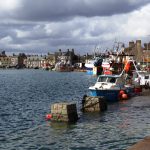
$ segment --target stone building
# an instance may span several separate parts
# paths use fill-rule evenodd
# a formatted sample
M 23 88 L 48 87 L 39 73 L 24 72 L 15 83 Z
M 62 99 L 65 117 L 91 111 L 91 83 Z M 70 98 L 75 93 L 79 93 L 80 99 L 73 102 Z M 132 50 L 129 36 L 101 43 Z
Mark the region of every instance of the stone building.
M 13 56 L 11 56 L 11 67 L 16 67 L 18 63 L 18 55 L 13 54 Z
M 150 65 L 150 43 L 144 43 L 144 46 L 142 46 L 141 40 L 136 40 L 136 42 L 132 41 L 129 42 L 129 47 L 126 48 L 125 51 L 126 54 L 134 55 L 134 59 L 138 62 L 142 63 L 140 64 L 144 64 L 146 63 Z
M 74 52 L 74 50 L 73 48 L 70 52 L 69 48 L 66 52 L 62 52 L 60 48 L 58 52 L 55 52 L 55 60 L 56 62 L 60 62 L 60 61 L 64 63 L 65 65 L 67 63 L 73 65 L 75 64 L 77 60 L 76 59 L 75 60 L 76 56 Z
M 47 59 L 47 63 L 51 66 L 53 66 L 57 63 L 56 62 L 55 54 L 52 54 L 48 53 L 47 57 L 46 61 Z
M 26 67 L 24 63 L 26 58 L 26 55 L 23 53 L 21 53 L 18 55 L 13 54 L 13 56 L 10 56 L 11 62 L 10 67 L 19 68 L 25 68 Z
M 11 58 L 8 56 L 6 56 L 5 51 L 1 51 L 3 52 L 0 52 L 0 68 L 8 68 L 10 66 L 11 62 Z
M 142 62 L 146 63 L 145 64 L 150 66 L 150 42 L 148 43 L 144 43 L 143 53 L 142 58 Z
M 125 53 L 129 55 L 134 55 L 134 59 L 139 62 L 141 61 L 142 49 L 141 40 L 136 40 L 136 42 L 132 41 L 129 42 L 129 47 L 125 48 Z
M 26 60 L 25 64 L 27 68 L 44 68 L 46 66 L 46 62 L 47 56 L 44 56 L 40 55 L 42 56 L 34 55 L 28 55 Z

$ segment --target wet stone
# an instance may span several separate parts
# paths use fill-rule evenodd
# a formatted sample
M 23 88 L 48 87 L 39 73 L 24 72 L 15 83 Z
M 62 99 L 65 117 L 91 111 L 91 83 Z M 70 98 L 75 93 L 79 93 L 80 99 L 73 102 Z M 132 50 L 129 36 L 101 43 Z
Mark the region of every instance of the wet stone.
M 51 105 L 51 109 L 52 119 L 50 120 L 54 121 L 58 121 L 71 122 L 76 122 L 78 120 L 78 116 L 77 111 L 76 104 L 72 103 L 56 103 Z

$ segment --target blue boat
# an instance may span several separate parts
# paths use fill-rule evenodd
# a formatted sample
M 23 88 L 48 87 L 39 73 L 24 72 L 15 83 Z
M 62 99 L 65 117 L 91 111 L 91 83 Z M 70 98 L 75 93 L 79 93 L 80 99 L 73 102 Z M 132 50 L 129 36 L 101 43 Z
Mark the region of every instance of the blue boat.
M 97 80 L 97 81 L 94 86 L 89 87 L 89 89 L 92 97 L 93 96 L 104 96 L 108 102 L 112 102 L 119 101 L 120 97 L 119 99 L 119 94 L 120 90 L 126 90 L 127 88 L 125 86 L 125 78 L 123 76 L 119 75 L 100 75 Z

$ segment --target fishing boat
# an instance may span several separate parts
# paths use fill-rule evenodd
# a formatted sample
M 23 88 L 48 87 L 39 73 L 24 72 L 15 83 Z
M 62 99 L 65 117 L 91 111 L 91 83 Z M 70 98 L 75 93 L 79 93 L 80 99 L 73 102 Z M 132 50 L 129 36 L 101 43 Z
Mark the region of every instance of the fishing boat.
M 100 75 L 97 80 L 94 86 L 89 87 L 89 89 L 92 97 L 93 96 L 104 96 L 108 102 L 114 102 L 119 100 L 119 94 L 120 90 L 126 90 L 125 83 L 125 78 L 124 80 L 123 76 L 117 75 Z
M 87 60 L 86 64 L 85 62 L 85 67 L 87 74 L 93 75 L 94 74 L 96 73 L 94 73 L 97 66 L 97 68 L 101 67 L 101 66 L 103 59 L 99 57 L 94 57 L 93 59 Z M 98 69 L 96 74 L 100 74 L 101 74 L 101 70 L 99 69 Z
M 132 82 L 134 80 L 128 75 L 131 67 L 131 63 L 132 63 L 135 69 L 135 72 L 139 74 L 137 75 L 140 75 L 140 70 L 139 72 L 136 66 L 135 61 L 132 59 L 131 59 L 126 62 L 126 63 L 123 70 L 122 70 L 121 74 L 117 75 L 105 75 L 107 74 L 101 75 L 99 76 L 94 86 L 89 87 L 89 89 L 92 97 L 93 96 L 103 96 L 105 97 L 107 101 L 112 102 L 118 101 L 120 99 L 119 94 L 120 91 L 123 90 L 129 95 L 127 96 L 133 96 L 134 94 L 134 89 L 136 86 L 136 84 Z M 144 78 L 148 78 L 148 76 L 144 76 Z
M 65 64 L 61 62 L 57 62 L 59 63 L 56 63 L 55 67 L 55 71 L 62 72 L 69 72 L 73 71 L 73 67 L 69 64 Z
M 150 74 L 146 71 L 137 70 L 133 72 L 133 80 L 134 84 L 138 85 L 136 84 L 138 84 L 143 87 L 149 88 L 150 86 Z
M 92 76 L 93 72 L 93 69 L 95 60 L 94 59 L 90 59 L 92 60 L 88 60 L 85 64 L 85 67 L 87 74 L 91 74 Z
M 130 61 L 129 59 L 125 68 L 127 67 L 131 68 L 131 64 L 133 65 L 135 70 L 131 70 L 132 74 L 131 72 L 132 76 L 132 81 L 135 86 L 138 86 L 148 88 L 150 87 L 150 73 L 147 71 L 141 70 L 140 66 L 136 64 L 138 64 L 135 60 L 131 59 Z M 129 63 L 129 67 L 128 65 Z

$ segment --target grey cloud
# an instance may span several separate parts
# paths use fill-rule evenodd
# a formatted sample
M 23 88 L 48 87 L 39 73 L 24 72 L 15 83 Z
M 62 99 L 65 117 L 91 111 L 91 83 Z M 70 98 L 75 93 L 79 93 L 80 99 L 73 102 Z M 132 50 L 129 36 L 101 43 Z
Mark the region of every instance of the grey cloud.
M 125 39 L 127 35 L 123 34 L 125 33 L 121 31 L 121 26 L 124 25 L 130 16 L 128 14 L 124 15 L 112 15 L 115 14 L 121 14 L 127 13 L 140 8 L 145 5 L 150 0 L 143 0 L 141 3 L 141 0 L 77 0 L 37 0 L 33 1 L 26 0 L 22 0 L 22 7 L 13 10 L 13 13 L 7 12 L 2 18 L 3 12 L 0 16 L 1 21 L 0 26 L 0 49 L 14 49 L 12 48 L 20 49 L 24 49 L 24 51 L 34 51 L 41 52 L 54 51 L 60 48 L 65 49 L 72 48 L 79 49 L 79 51 L 91 49 L 97 44 L 102 43 L 108 47 L 108 43 L 113 42 L 118 35 Z M 5 40 L 8 40 L 8 43 L 5 43 Z M 9 17 L 12 19 L 9 22 Z
M 96 22 L 99 18 L 92 19 L 82 18 L 77 18 L 73 20 L 66 22 L 60 22 L 41 24 L 24 24 L 20 25 L 16 24 L 9 24 L 4 24 L 0 26 L 2 31 L 3 31 L 3 37 L 1 37 L 1 38 L 5 37 L 9 35 L 13 40 L 9 45 L 4 44 L 4 48 L 12 48 L 18 45 L 23 49 L 29 51 L 35 49 L 38 51 L 42 50 L 40 49 L 46 49 L 44 50 L 51 48 L 55 50 L 59 48 L 65 47 L 68 48 L 73 48 L 78 47 L 76 48 L 86 47 L 87 44 L 91 47 L 96 44 L 103 41 L 106 41 L 100 36 L 107 33 L 110 29 L 110 24 L 112 23 L 108 23 L 108 21 L 103 20 L 99 20 L 93 28 L 91 28 L 92 22 Z M 17 31 L 21 32 L 30 33 L 24 36 L 19 36 L 17 35 Z M 111 32 L 115 31 L 116 30 L 116 26 L 113 21 L 113 25 L 114 24 L 111 28 Z M 88 35 L 89 37 L 86 36 Z
M 136 0 L 138 1 L 132 0 L 83 0 L 38 0 L 34 1 L 28 0 L 22 0 L 22 7 L 21 7 L 14 12 L 11 17 L 22 20 L 35 21 L 57 21 L 69 19 L 74 17 L 77 16 L 94 17 L 92 16 L 110 16 L 116 14 L 127 13 L 135 10 L 140 8 L 150 2 L 148 1 L 150 0 Z

